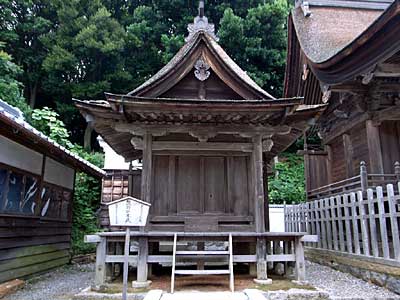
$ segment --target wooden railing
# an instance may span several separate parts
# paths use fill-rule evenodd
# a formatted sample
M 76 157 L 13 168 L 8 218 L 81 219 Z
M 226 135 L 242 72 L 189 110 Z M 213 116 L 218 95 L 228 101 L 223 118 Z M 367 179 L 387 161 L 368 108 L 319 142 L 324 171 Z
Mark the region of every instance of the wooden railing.
M 300 204 L 285 207 L 285 230 L 292 232 L 305 232 L 319 236 L 318 244 L 309 246 L 364 258 L 392 266 L 400 267 L 400 237 L 399 233 L 400 219 L 400 182 L 395 185 L 391 184 L 369 188 L 364 192 L 360 189 L 356 191 L 334 195 Z M 371 174 L 372 181 L 378 182 L 377 176 L 382 174 Z M 391 180 L 395 179 L 392 175 Z
M 327 185 L 311 190 L 307 192 L 307 198 L 309 201 L 342 193 L 347 193 L 359 190 L 365 191 L 369 188 L 373 188 L 381 185 L 390 184 L 394 184 L 400 180 L 400 163 L 396 162 L 394 165 L 394 174 L 368 174 L 365 162 L 362 161 L 360 164 L 360 174 L 356 176 L 343 180 Z

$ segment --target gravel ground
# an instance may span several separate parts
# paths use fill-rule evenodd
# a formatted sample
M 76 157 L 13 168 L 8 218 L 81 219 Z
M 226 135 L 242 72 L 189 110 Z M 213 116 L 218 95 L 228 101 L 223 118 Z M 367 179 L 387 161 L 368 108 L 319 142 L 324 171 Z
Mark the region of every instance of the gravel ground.
M 307 280 L 311 285 L 324 290 L 329 293 L 333 299 L 396 299 L 400 299 L 400 296 L 386 289 L 357 278 L 349 274 L 338 271 L 326 266 L 323 266 L 315 263 L 307 262 L 306 267 L 306 272 Z
M 66 266 L 43 275 L 39 276 L 27 281 L 25 287 L 21 290 L 3 299 L 4 300 L 69 300 L 80 291 L 88 286 L 92 285 L 94 277 L 94 264 L 82 265 L 75 264 L 75 265 Z M 349 274 L 340 272 L 328 267 L 313 263 L 307 262 L 306 270 L 308 282 L 312 285 L 326 291 L 331 295 L 332 299 L 363 299 L 367 300 L 378 299 L 393 299 L 400 300 L 400 296 L 393 293 L 388 290 L 366 282 Z
M 71 297 L 83 289 L 91 285 L 94 278 L 94 264 L 84 265 L 73 264 L 63 267 L 42 275 L 35 277 L 31 280 L 27 280 L 25 287 L 17 292 L 3 299 L 4 300 L 69 300 L 73 298 Z

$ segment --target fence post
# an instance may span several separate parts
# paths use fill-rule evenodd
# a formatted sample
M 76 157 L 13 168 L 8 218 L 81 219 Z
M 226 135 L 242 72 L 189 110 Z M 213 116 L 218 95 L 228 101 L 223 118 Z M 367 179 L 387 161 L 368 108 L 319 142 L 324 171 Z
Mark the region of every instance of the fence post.
M 368 176 L 367 172 L 366 163 L 363 161 L 361 161 L 360 164 L 360 175 L 361 187 L 362 191 L 366 191 L 368 187 Z
M 394 168 L 396 177 L 396 181 L 400 181 L 400 165 L 399 161 L 396 161 L 394 165 Z

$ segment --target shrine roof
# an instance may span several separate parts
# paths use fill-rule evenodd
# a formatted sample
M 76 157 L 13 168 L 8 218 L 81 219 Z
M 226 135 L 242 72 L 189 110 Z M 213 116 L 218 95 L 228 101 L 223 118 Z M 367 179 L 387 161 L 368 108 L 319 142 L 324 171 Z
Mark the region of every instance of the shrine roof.
M 285 97 L 298 96 L 305 96 L 305 104 L 315 104 L 322 103 L 322 92 L 320 85 L 331 86 L 353 80 L 358 76 L 366 74 L 376 67 L 376 65 L 385 61 L 400 51 L 400 0 L 337 1 L 329 0 L 314 1 L 310 0 L 307 7 L 304 1 L 294 9 L 289 17 L 288 32 L 288 50 L 285 77 Z
M 184 62 L 202 41 L 208 48 L 224 66 L 227 69 L 244 85 L 251 89 L 261 99 L 276 99 L 263 89 L 232 59 L 218 43 L 212 35 L 205 31 L 200 30 L 193 34 L 190 38 L 170 61 L 152 77 L 135 89 L 127 94 L 131 96 L 141 96 L 145 95 L 147 91 L 156 85 L 171 73 L 176 72 L 178 66 L 184 63 Z

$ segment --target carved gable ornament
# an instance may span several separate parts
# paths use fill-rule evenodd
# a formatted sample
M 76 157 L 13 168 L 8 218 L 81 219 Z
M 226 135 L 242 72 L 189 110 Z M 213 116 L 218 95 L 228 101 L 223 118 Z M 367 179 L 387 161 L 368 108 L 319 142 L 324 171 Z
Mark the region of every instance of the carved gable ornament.
M 195 69 L 194 73 L 196 78 L 201 81 L 204 81 L 208 79 L 211 73 L 210 74 L 209 68 L 210 70 L 210 65 L 205 62 L 203 58 L 199 58 L 196 62 L 194 66 Z

